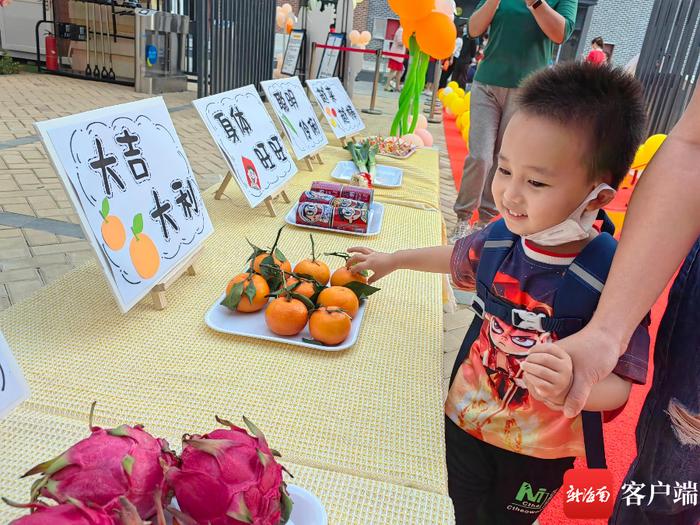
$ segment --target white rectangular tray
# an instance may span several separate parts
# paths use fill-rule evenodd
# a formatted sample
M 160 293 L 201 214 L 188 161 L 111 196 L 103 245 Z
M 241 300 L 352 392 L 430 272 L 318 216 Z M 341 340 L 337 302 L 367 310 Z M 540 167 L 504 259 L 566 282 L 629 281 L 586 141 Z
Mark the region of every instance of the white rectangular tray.
M 297 336 L 279 336 L 270 331 L 265 321 L 265 307 L 258 312 L 248 313 L 235 312 L 220 304 L 225 298 L 225 294 L 222 294 L 205 315 L 205 322 L 212 329 L 219 332 L 287 344 L 295 345 L 320 350 L 333 352 L 347 349 L 353 346 L 357 340 L 364 315 L 367 300 L 360 302 L 360 307 L 355 317 L 352 321 L 350 334 L 344 342 L 336 346 L 324 346 L 303 342 L 303 338 L 312 339 L 307 325 Z
M 358 233 L 349 231 L 345 231 L 302 224 L 297 224 L 296 219 L 296 212 L 298 203 L 295 203 L 286 215 L 285 220 L 288 224 L 303 228 L 315 229 L 322 231 L 342 234 L 368 237 L 378 235 L 381 230 L 382 223 L 384 212 L 384 206 L 380 203 L 374 201 L 369 212 L 369 221 L 367 233 Z
M 376 188 L 399 188 L 402 184 L 403 170 L 399 168 L 378 164 L 376 174 L 372 183 Z M 339 161 L 331 174 L 331 178 L 345 182 L 349 182 L 353 174 L 358 173 L 359 170 L 353 161 Z

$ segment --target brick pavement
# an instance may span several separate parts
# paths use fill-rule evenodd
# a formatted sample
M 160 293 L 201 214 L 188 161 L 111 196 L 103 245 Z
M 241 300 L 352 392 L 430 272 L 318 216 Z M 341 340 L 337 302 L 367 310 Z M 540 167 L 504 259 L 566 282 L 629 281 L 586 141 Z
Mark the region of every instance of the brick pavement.
M 64 227 L 65 223 L 78 224 L 78 219 L 33 127 L 33 122 L 64 116 L 102 107 L 142 99 L 148 96 L 135 93 L 132 88 L 46 75 L 23 73 L 19 75 L 0 76 L 0 219 L 4 219 L 0 224 L 0 310 L 23 300 L 45 285 L 94 256 L 88 242 L 82 239 L 77 227 Z M 176 128 L 201 187 L 208 187 L 219 181 L 226 172 L 225 164 L 194 108 L 189 104 L 196 96 L 195 92 L 164 95 Z M 455 193 L 441 124 L 431 124 L 430 129 L 440 150 L 441 208 L 448 230 L 455 224 L 455 217 L 451 209 Z M 446 313 L 444 318 L 445 340 L 445 376 L 448 377 L 462 337 L 472 314 L 462 306 L 456 312 Z M 377 116 L 361 114 L 367 125 L 367 132 L 386 134 L 398 95 L 380 92 L 376 107 L 385 113 Z M 368 107 L 370 84 L 358 83 L 354 98 L 358 109 Z M 24 226 L 10 226 L 8 222 Z

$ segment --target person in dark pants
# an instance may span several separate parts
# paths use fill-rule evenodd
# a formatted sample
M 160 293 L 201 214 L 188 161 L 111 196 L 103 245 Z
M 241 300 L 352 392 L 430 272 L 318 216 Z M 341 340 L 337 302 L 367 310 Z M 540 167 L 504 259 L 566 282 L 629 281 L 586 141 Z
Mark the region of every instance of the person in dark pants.
M 469 38 L 468 34 L 462 37 L 463 42 L 461 52 L 455 61 L 454 68 L 452 75 L 453 80 L 457 82 L 462 89 L 467 89 L 467 85 L 471 83 L 468 75 L 469 69 L 476 54 L 477 50 L 477 40 Z
M 447 65 L 443 60 L 443 67 L 438 88 L 445 88 L 451 76 L 454 79 L 453 73 L 455 68 L 456 63 L 460 55 L 464 45 L 464 34 L 465 26 L 461 25 L 457 27 L 457 34 L 458 34 L 453 55 L 448 60 Z
M 576 416 L 594 384 L 612 370 L 634 327 L 652 306 L 682 262 L 683 263 L 670 292 L 667 307 L 660 325 L 654 352 L 654 372 L 652 384 L 641 412 L 636 431 L 637 456 L 632 463 L 618 496 L 610 523 L 616 525 L 697 525 L 700 521 L 697 489 L 700 485 L 700 334 L 700 147 L 700 89 L 696 89 L 687 109 L 649 165 L 634 192 L 627 214 L 621 240 L 596 312 L 590 323 L 579 332 L 555 343 L 535 346 L 526 362 L 537 362 L 555 348 L 566 351 L 573 361 L 574 377 L 563 408 L 568 417 Z M 643 498 L 639 504 L 625 497 L 636 485 Z M 546 400 L 557 394 L 546 387 L 538 391 L 537 398 Z

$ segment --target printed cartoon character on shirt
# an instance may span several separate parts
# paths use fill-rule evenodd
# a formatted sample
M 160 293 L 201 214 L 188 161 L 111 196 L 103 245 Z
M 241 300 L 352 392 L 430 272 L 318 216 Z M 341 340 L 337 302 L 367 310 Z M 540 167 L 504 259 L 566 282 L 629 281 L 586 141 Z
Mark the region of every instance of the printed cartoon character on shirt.
M 533 330 L 526 330 L 513 326 L 509 323 L 491 314 L 485 314 L 486 341 L 479 339 L 473 348 L 480 353 L 484 367 L 488 374 L 497 396 L 509 404 L 520 403 L 527 393 L 520 364 L 528 355 L 531 348 L 539 342 L 545 342 L 546 335 Z M 518 308 L 538 314 L 552 315 L 552 308 L 548 305 L 535 300 L 525 292 L 520 291 L 516 282 L 513 278 L 512 282 L 498 282 L 494 285 L 500 291 L 499 295 L 514 308 Z M 502 280 L 509 278 L 502 274 L 498 277 Z
M 485 314 L 478 338 L 472 344 L 469 355 L 462 364 L 446 401 L 446 414 L 462 428 L 477 438 L 511 451 L 543 457 L 563 457 L 581 449 L 580 423 L 577 418 L 570 420 L 531 397 L 523 381 L 523 372 L 520 365 L 543 335 L 535 330 L 526 330 L 515 326 L 511 323 L 490 314 Z M 551 306 L 535 299 L 520 288 L 520 284 L 516 278 L 500 272 L 495 277 L 492 290 L 501 300 L 515 308 L 552 316 L 554 311 Z M 563 455 L 555 452 L 563 442 L 567 451 Z
M 255 190 L 260 190 L 261 188 L 260 179 L 254 164 L 251 160 L 245 157 L 242 157 L 242 161 L 244 169 L 246 176 L 246 181 L 249 187 Z

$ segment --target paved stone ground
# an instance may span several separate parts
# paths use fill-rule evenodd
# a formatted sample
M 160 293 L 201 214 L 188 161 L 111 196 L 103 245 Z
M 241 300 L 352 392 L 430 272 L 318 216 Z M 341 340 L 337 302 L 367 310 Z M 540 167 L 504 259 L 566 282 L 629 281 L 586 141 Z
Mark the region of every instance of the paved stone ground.
M 97 108 L 142 99 L 148 96 L 135 93 L 132 88 L 46 75 L 23 73 L 18 75 L 0 76 L 0 311 L 27 298 L 40 288 L 94 256 L 88 242 L 83 239 L 77 217 L 33 127 L 34 122 L 68 115 Z M 170 94 L 164 96 L 179 135 L 201 187 L 205 188 L 219 181 L 226 172 L 225 164 L 204 126 L 190 102 L 197 96 L 191 91 L 186 93 Z M 441 124 L 431 124 L 429 129 L 435 138 L 435 146 L 440 149 L 441 203 L 442 212 L 449 232 L 456 221 L 451 208 L 456 196 Z M 444 315 L 444 371 L 447 380 L 463 336 L 473 316 L 468 309 L 458 306 L 456 311 Z M 387 134 L 398 96 L 394 93 L 379 92 L 376 107 L 384 112 L 381 116 L 362 114 L 368 133 Z M 358 82 L 353 99 L 358 109 L 369 107 L 371 83 Z

